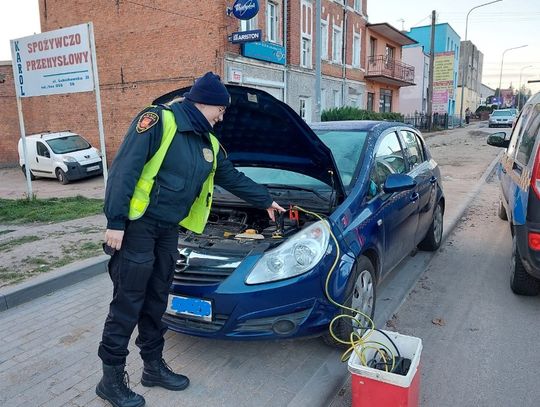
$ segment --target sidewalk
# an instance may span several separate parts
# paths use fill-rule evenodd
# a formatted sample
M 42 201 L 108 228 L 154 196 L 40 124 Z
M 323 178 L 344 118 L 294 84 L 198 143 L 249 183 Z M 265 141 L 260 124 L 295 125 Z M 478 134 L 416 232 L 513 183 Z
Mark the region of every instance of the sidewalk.
M 0 314 L 0 406 L 106 406 L 94 393 L 94 387 L 100 377 L 100 363 L 96 353 L 111 294 L 111 285 L 107 275 L 98 269 L 97 275 L 85 281 L 59 289 L 78 270 L 72 266 L 43 276 L 43 282 L 32 281 L 8 289 L 0 289 L 0 311 L 4 300 L 6 310 Z M 181 405 L 188 406 L 328 406 L 348 376 L 347 365 L 339 362 L 340 352 L 326 346 L 318 339 L 254 342 L 224 342 L 192 337 L 167 332 L 165 357 L 172 368 L 187 374 L 193 381 L 188 389 L 179 393 L 141 386 L 139 382 L 142 368 L 136 347 L 131 343 L 127 369 L 135 391 L 144 394 L 148 406 Z M 441 166 L 447 202 L 445 217 L 445 236 L 450 232 L 496 161 L 497 149 L 484 149 L 485 135 L 471 135 L 450 145 L 448 141 L 460 135 L 446 133 L 426 136 L 432 153 Z M 376 323 L 381 326 L 391 317 L 412 285 L 407 288 L 397 282 L 405 273 L 400 270 L 387 279 L 379 292 Z M 413 258 L 402 267 L 415 268 L 414 272 L 422 272 L 421 264 L 429 261 L 430 255 L 422 253 Z M 476 125 L 463 130 L 463 134 L 479 129 Z M 58 289 L 51 294 L 35 298 L 52 289 Z M 50 284 L 45 291 L 37 291 L 45 284 Z M 36 298 L 24 304 L 21 296 L 26 300 Z M 397 296 L 398 286 L 403 291 Z M 343 396 L 337 400 L 347 402 Z M 467 149 L 460 154 L 459 148 Z

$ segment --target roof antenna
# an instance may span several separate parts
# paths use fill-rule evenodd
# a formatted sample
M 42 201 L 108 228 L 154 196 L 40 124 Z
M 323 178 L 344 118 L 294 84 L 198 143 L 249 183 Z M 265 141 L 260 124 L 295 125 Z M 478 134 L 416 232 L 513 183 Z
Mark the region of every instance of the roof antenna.
M 401 31 L 405 31 L 404 26 L 404 22 L 406 21 L 402 18 L 399 19 L 395 21 L 401 22 Z

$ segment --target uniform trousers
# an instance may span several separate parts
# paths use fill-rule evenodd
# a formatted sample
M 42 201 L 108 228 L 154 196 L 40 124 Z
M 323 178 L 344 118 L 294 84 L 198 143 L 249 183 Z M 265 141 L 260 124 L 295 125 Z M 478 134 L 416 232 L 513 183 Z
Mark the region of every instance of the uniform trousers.
M 164 343 L 164 335 L 167 329 L 161 319 L 166 309 L 169 291 L 178 257 L 178 225 L 156 221 L 143 216 L 140 220 L 128 221 L 120 250 L 115 252 L 109 261 L 108 269 L 113 285 L 113 295 L 98 351 L 98 355 L 106 365 L 121 365 L 125 363 L 128 353 L 128 344 L 135 327 L 138 326 L 138 336 L 135 342 L 139 348 L 142 359 L 146 361 L 161 359 Z

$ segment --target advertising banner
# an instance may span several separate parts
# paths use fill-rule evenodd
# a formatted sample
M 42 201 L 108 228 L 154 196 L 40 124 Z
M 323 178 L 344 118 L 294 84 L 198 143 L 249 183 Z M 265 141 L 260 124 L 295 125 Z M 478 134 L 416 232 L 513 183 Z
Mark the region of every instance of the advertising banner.
M 454 96 L 454 65 L 455 57 L 454 52 L 435 53 L 434 61 L 433 84 L 433 113 L 448 113 L 448 100 Z
M 79 25 L 22 38 L 11 40 L 12 63 L 17 94 L 20 97 L 25 97 L 94 91 L 94 83 L 88 24 Z

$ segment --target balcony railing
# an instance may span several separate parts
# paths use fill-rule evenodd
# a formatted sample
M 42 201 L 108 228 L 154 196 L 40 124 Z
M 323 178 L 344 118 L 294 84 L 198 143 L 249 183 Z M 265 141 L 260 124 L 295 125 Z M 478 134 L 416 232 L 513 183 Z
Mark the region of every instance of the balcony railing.
M 374 78 L 379 77 L 381 81 L 400 86 L 407 86 L 414 85 L 415 68 L 412 66 L 395 59 L 389 58 L 383 55 L 378 55 L 376 56 L 372 56 L 368 58 L 368 62 L 367 71 L 365 76 Z

